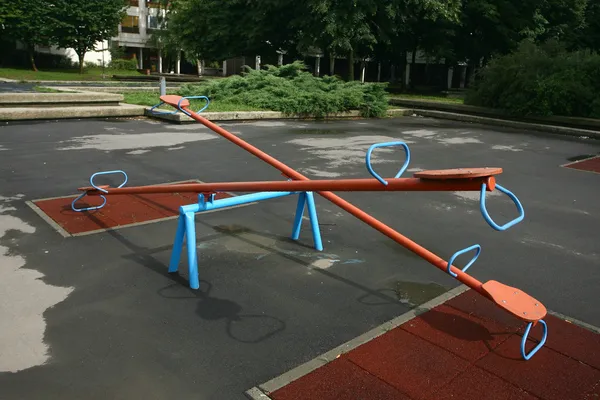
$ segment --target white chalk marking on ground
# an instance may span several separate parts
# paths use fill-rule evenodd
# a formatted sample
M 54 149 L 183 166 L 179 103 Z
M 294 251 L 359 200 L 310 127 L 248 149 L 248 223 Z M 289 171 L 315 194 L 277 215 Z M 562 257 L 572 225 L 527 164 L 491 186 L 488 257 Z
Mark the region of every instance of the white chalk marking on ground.
M 416 167 L 414 168 L 410 168 L 405 171 L 409 172 L 416 172 L 425 171 L 423 170 L 425 169 Z
M 480 198 L 480 192 L 478 191 L 456 191 L 451 193 L 464 200 L 476 201 L 479 202 Z M 499 196 L 502 194 L 498 191 L 497 190 L 490 192 L 486 192 L 486 198 L 493 196 Z
M 495 145 L 491 148 L 495 150 L 507 151 L 518 152 L 523 151 L 523 149 L 508 145 Z
M 333 264 L 340 261 L 341 260 L 331 259 L 318 259 L 310 264 L 311 269 L 326 269 L 330 268 Z
M 0 145 L 0 151 L 7 151 L 8 149 L 4 147 L 2 146 L 4 145 Z
M 169 129 L 171 129 L 181 131 L 181 130 L 186 131 L 196 131 L 203 130 L 205 131 L 209 129 L 204 126 L 205 125 L 197 124 L 193 124 L 191 125 L 169 125 L 165 126 Z
M 334 172 L 329 172 L 313 168 L 306 168 L 304 169 L 300 169 L 300 171 L 308 175 L 313 175 L 318 177 L 331 178 L 338 177 L 342 174 Z
M 540 246 L 548 248 L 552 248 L 559 251 L 569 253 L 569 254 L 581 257 L 591 257 L 595 258 L 596 254 L 584 254 L 568 248 L 564 246 L 558 244 L 547 242 L 540 240 L 532 238 L 526 238 L 520 243 Z
M 117 134 L 102 134 L 85 136 L 73 138 L 69 140 L 60 142 L 65 145 L 57 150 L 76 150 L 91 149 L 107 151 L 122 150 L 148 149 L 156 147 L 171 147 L 191 142 L 210 140 L 218 138 L 216 134 L 205 132 L 197 132 L 175 131 L 164 132 Z
M 332 168 L 337 168 L 344 165 L 349 165 L 364 164 L 366 152 L 371 144 L 383 142 L 395 141 L 399 139 L 387 136 L 368 136 L 359 136 L 340 138 L 320 138 L 310 137 L 290 140 L 287 143 L 303 146 L 302 150 L 306 150 L 315 155 L 323 159 L 328 160 L 327 167 Z M 395 151 L 403 152 L 401 149 L 388 148 L 380 148 L 375 150 L 372 159 L 373 164 L 392 162 L 398 163 L 398 159 L 386 159 L 379 157 L 380 153 L 392 153 Z M 414 142 L 403 140 L 407 143 L 414 143 Z
M 44 342 L 44 337 L 46 326 L 43 314 L 46 310 L 63 301 L 74 289 L 45 284 L 42 279 L 44 275 L 37 271 L 23 268 L 27 262 L 24 257 L 11 252 L 8 247 L 0 245 L 0 293 L 2 293 L 2 302 L 0 302 L 0 365 L 0 372 L 17 372 L 25 369 L 44 364 L 49 358 L 48 347 Z M 8 231 L 15 230 L 30 234 L 35 233 L 35 228 L 24 221 L 6 213 L 16 208 L 6 205 L 0 205 L 0 238 L 4 237 Z M 24 197 L 20 194 L 17 198 L 0 196 L 0 201 L 6 203 Z
M 451 137 L 453 138 L 445 138 L 435 139 L 439 142 L 445 144 L 458 144 L 456 145 L 465 144 L 471 144 L 482 143 L 479 139 L 473 138 Z
M 185 146 L 179 146 L 177 147 L 171 147 L 166 149 L 170 151 L 177 150 L 185 149 Z
M 141 149 L 139 150 L 134 150 L 126 153 L 126 154 L 131 155 L 140 155 L 152 151 L 148 149 Z
M 403 134 L 411 135 L 412 136 L 422 138 L 426 138 L 437 135 L 437 132 L 435 131 L 423 129 L 418 129 L 420 130 L 414 130 L 404 131 Z

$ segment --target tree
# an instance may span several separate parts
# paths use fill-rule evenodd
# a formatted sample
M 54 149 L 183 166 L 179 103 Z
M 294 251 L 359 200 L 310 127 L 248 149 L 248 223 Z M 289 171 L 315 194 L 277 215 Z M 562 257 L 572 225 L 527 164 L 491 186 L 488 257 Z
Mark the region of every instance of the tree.
M 358 52 L 363 56 L 372 51 L 377 41 L 372 23 L 377 13 L 378 2 L 374 0 L 309 0 L 304 3 L 305 12 L 297 15 L 293 25 L 299 28 L 299 45 L 302 50 L 314 47 L 318 47 L 332 54 L 346 54 L 349 66 L 348 80 L 354 80 L 354 61 Z
M 585 11 L 585 21 L 578 37 L 578 44 L 582 47 L 586 47 L 600 52 L 600 2 L 598 1 L 590 0 Z
M 57 28 L 54 32 L 54 37 L 56 45 L 61 48 L 73 48 L 78 56 L 80 73 L 83 73 L 84 57 L 87 52 L 93 50 L 97 42 L 109 39 L 117 34 L 119 24 L 125 15 L 125 10 L 128 3 L 126 0 L 55 0 L 55 5 L 52 9 L 53 16 L 59 21 Z
M 534 38 L 542 32 L 544 20 L 540 13 L 541 6 L 545 0 L 463 0 L 461 12 L 460 23 L 457 28 L 453 48 L 458 59 L 467 61 L 471 68 L 471 72 L 477 70 L 481 64 L 485 64 L 494 54 L 506 54 L 516 49 L 521 41 L 526 37 Z
M 536 36 L 537 41 L 542 42 L 553 39 L 565 42 L 570 47 L 579 47 L 580 43 L 578 34 L 584 27 L 586 19 L 586 8 L 588 5 L 588 0 L 545 0 L 542 4 L 539 12 L 543 19 L 543 32 Z M 588 7 L 593 7 L 593 3 L 598 3 L 591 0 Z
M 56 26 L 56 21 L 50 16 L 54 6 L 43 0 L 13 0 L 11 1 L 3 1 L 0 5 L 0 23 L 2 26 L 2 38 L 7 39 L 18 40 L 24 44 L 29 55 L 31 65 L 33 70 L 37 71 L 34 55 L 36 45 L 49 45 L 53 31 Z

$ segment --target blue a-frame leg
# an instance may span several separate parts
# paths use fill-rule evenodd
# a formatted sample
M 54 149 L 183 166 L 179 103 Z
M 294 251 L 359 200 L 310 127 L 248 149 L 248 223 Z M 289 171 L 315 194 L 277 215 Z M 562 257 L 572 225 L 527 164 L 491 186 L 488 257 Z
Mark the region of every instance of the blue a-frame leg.
M 199 289 L 198 265 L 197 260 L 195 220 L 195 213 L 245 204 L 275 198 L 298 194 L 298 200 L 292 234 L 293 241 L 299 239 L 305 207 L 308 208 L 309 218 L 313 236 L 315 250 L 322 251 L 323 249 L 313 192 L 262 192 L 216 200 L 212 194 L 207 201 L 203 194 L 199 194 L 199 203 L 180 207 L 180 214 L 168 271 L 172 273 L 178 272 L 182 250 L 185 237 L 188 256 L 189 286 L 193 289 Z

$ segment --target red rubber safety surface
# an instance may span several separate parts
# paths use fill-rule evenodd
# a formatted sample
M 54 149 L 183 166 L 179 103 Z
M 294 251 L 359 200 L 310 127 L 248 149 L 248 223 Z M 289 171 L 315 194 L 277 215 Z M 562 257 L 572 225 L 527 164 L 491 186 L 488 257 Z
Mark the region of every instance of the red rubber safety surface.
M 269 395 L 273 400 L 310 399 L 328 400 L 361 399 L 451 399 L 470 400 L 597 399 L 600 389 L 600 335 L 551 315 L 545 317 L 550 332 L 545 345 L 528 361 L 521 359 L 520 343 L 525 324 L 474 291 L 470 290 L 449 301 L 358 347 Z M 527 349 L 533 348 L 538 342 L 541 327 L 532 328 Z
M 197 194 L 191 193 L 171 193 L 163 194 L 121 195 L 107 196 L 108 202 L 102 209 L 84 212 L 76 212 L 71 209 L 71 203 L 76 196 L 62 198 L 37 200 L 32 202 L 50 218 L 70 234 L 79 234 L 94 231 L 120 227 L 177 216 L 180 206 L 196 203 L 198 198 Z M 88 196 L 77 202 L 77 207 L 87 207 L 102 204 L 102 198 L 95 196 Z M 228 193 L 220 193 L 215 196 L 216 199 L 231 197 Z
M 600 155 L 592 158 L 565 165 L 566 168 L 568 168 L 591 172 L 600 173 Z

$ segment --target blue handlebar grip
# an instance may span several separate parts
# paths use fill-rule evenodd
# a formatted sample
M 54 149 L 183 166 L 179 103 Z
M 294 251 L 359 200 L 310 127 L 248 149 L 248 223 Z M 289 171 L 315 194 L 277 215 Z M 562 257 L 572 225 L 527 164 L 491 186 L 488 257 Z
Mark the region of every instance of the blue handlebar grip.
M 494 229 L 499 231 L 503 231 L 520 222 L 524 219 L 524 210 L 520 202 L 516 196 L 511 192 L 505 188 L 498 184 L 495 185 L 498 190 L 508 195 L 515 204 L 520 215 L 513 220 L 508 222 L 504 225 L 500 226 L 493 221 L 487 212 L 485 200 L 486 194 L 486 184 L 484 183 L 481 188 L 480 201 L 480 208 L 484 218 L 489 225 Z
M 406 143 L 398 141 L 399 142 L 388 142 L 375 144 L 370 147 L 367 152 L 366 157 L 366 165 L 368 170 L 370 174 L 383 184 L 385 185 L 389 184 L 380 175 L 376 173 L 372 167 L 371 162 L 371 154 L 375 148 L 386 147 L 400 146 L 404 147 L 406 155 L 406 159 L 400 171 L 396 174 L 394 178 L 398 178 L 404 173 L 410 162 L 410 152 L 409 148 Z
M 104 193 L 107 193 L 108 191 L 99 187 L 96 186 L 93 181 L 95 176 L 100 175 L 105 175 L 110 174 L 119 173 L 123 174 L 125 178 L 123 182 L 117 187 L 120 188 L 122 187 L 127 183 L 128 179 L 127 175 L 124 171 L 120 170 L 116 170 L 112 171 L 107 171 L 94 173 L 91 177 L 90 180 L 91 185 L 97 190 L 98 190 Z
M 157 108 L 166 103 L 162 102 L 159 102 L 161 103 L 155 105 L 150 108 L 149 112 L 155 115 L 164 114 L 162 115 L 169 114 L 174 114 L 178 112 L 178 110 L 172 111 L 153 111 Z
M 453 265 L 454 261 L 458 256 L 475 249 L 477 250 L 474 256 L 471 260 L 466 266 L 461 269 L 464 273 L 477 259 L 481 251 L 481 245 L 477 244 L 464 249 L 457 252 L 452 256 L 448 262 L 447 269 L 448 274 L 456 278 L 457 274 L 451 271 L 451 266 Z
M 107 201 L 106 197 L 102 195 L 99 196 L 103 199 L 103 203 L 101 205 L 84 208 L 76 208 L 75 206 L 76 202 L 80 200 L 82 198 L 88 194 L 85 192 L 72 201 L 71 206 L 72 210 L 78 212 L 80 212 L 94 210 L 100 209 L 106 205 Z
M 202 108 L 195 112 L 199 114 L 204 111 L 209 106 L 210 102 L 209 98 L 206 96 L 190 96 L 186 97 L 182 97 L 179 101 L 178 104 L 178 109 L 185 113 L 185 114 L 190 115 L 186 111 L 182 109 L 180 105 L 183 100 L 186 99 L 203 99 L 207 102 L 206 103 Z
M 525 345 L 531 328 L 533 324 L 531 321 L 528 325 L 524 333 L 521 342 L 521 354 L 524 359 L 528 360 L 545 344 L 547 337 L 548 330 L 547 325 L 544 320 L 539 320 L 543 327 L 543 335 L 541 341 L 528 353 L 525 352 Z

